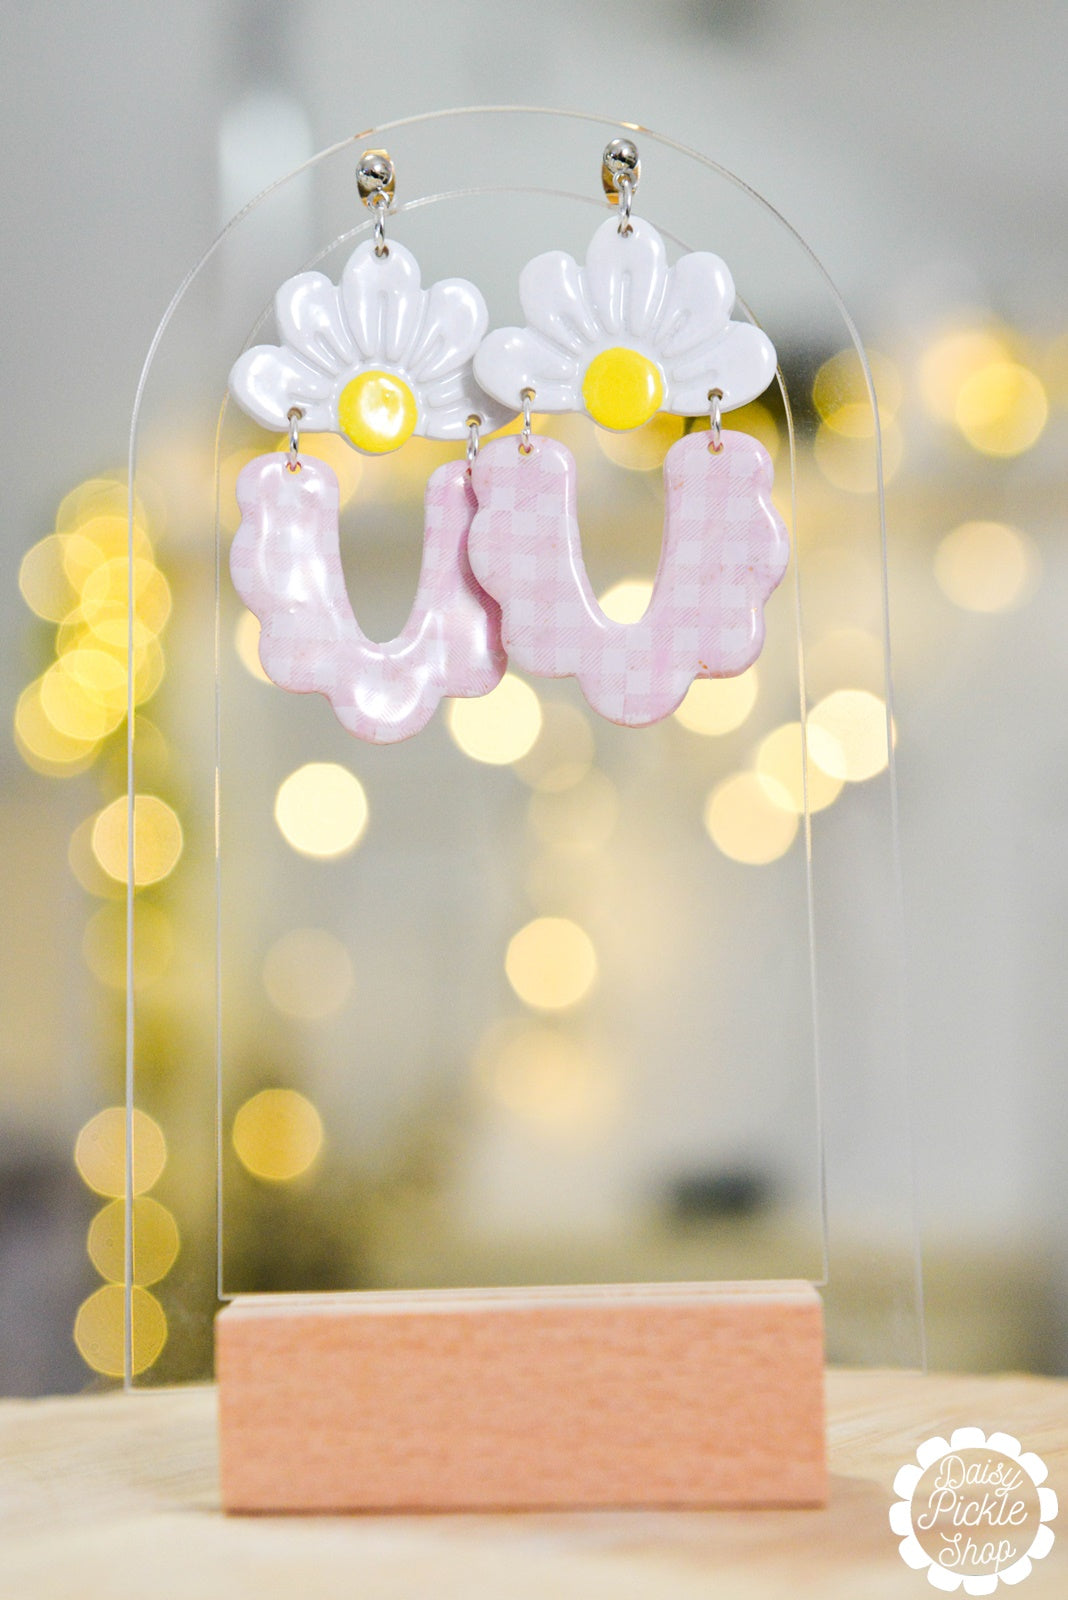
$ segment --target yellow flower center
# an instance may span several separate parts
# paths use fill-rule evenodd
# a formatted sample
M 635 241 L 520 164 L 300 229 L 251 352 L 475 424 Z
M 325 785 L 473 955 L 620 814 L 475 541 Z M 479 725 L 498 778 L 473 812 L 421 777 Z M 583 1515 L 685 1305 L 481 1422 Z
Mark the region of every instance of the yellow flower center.
M 596 424 L 614 431 L 632 430 L 647 422 L 659 409 L 664 395 L 663 380 L 655 364 L 635 350 L 623 347 L 613 347 L 597 355 L 588 365 L 581 390 L 586 408 Z
M 401 446 L 414 431 L 418 417 L 416 400 L 409 386 L 391 372 L 368 370 L 359 374 L 347 384 L 338 399 L 338 424 L 359 451 L 371 454 L 387 453 Z

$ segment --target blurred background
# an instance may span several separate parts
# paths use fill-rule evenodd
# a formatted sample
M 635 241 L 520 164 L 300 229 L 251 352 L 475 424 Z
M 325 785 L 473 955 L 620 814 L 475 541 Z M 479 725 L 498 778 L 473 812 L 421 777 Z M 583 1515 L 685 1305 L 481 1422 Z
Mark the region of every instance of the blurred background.
M 843 325 L 813 272 L 712 187 L 688 223 L 683 168 L 647 147 L 639 210 L 694 246 L 720 250 L 779 347 L 797 427 L 798 562 L 769 609 L 769 648 L 754 674 L 692 694 L 674 719 L 640 737 L 598 723 L 569 684 L 507 680 L 493 697 L 443 710 L 425 736 L 391 752 L 354 745 L 322 704 L 284 696 L 259 675 L 255 627 L 224 583 L 221 599 L 224 1285 L 227 1290 L 821 1274 L 823 1248 L 798 719 L 796 570 L 804 574 L 805 703 L 816 740 L 808 777 L 824 1039 L 820 1060 L 831 1206 L 830 1356 L 843 1361 L 917 1358 L 912 1222 L 925 1239 L 928 1355 L 935 1367 L 1068 1371 L 1063 937 L 1068 899 L 1067 749 L 1062 711 L 1067 330 L 1063 285 L 1066 16 L 1062 7 L 665 4 L 590 6 L 241 4 L 2 7 L 6 298 L 2 315 L 10 443 L 0 560 L 4 934 L 0 1091 L 0 1393 L 56 1393 L 114 1381 L 121 1369 L 125 826 L 126 435 L 139 369 L 168 298 L 223 224 L 261 188 L 320 149 L 383 120 L 460 104 L 541 104 L 638 121 L 709 154 L 778 207 L 826 263 L 870 350 L 886 450 L 896 740 L 906 933 L 899 973 L 871 416 Z M 170 332 L 147 400 L 136 531 L 138 762 L 135 1364 L 146 1383 L 205 1375 L 215 1297 L 213 703 L 214 437 L 228 369 L 284 276 L 319 256 L 336 275 L 359 224 L 346 151 L 317 179 L 295 187 L 206 273 Z M 557 136 L 484 119 L 439 140 L 442 179 L 495 157 L 517 188 L 552 180 L 592 201 L 401 215 L 393 225 L 432 277 L 463 273 L 481 283 L 497 323 L 514 318 L 514 274 L 537 248 L 581 249 L 595 222 L 602 129 Z M 611 438 L 563 417 L 545 424 L 576 451 L 590 576 L 621 618 L 641 612 L 657 557 L 659 465 L 681 424 Z M 367 632 L 384 638 L 402 624 L 414 588 L 426 472 L 452 454 L 424 444 L 364 465 L 327 439 L 312 446 L 339 466 L 348 582 Z M 226 409 L 219 434 L 221 543 L 227 547 L 235 472 L 270 440 Z M 775 392 L 731 421 L 763 438 L 788 484 L 786 416 Z M 918 1217 L 892 1016 L 904 993 Z

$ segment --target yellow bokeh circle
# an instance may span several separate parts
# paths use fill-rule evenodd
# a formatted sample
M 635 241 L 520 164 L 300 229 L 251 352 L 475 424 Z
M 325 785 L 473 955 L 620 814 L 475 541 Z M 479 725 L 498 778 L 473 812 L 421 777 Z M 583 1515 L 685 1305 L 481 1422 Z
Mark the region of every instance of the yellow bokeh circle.
M 631 624 L 639 622 L 645 614 L 653 593 L 653 582 L 639 577 L 620 581 L 607 590 L 598 600 L 601 610 L 609 620 L 622 624 Z
M 274 813 L 278 827 L 289 845 L 299 853 L 317 859 L 333 859 L 348 853 L 358 844 L 366 829 L 369 813 L 367 798 L 360 780 L 347 768 L 335 763 L 313 762 L 298 768 L 284 780 L 277 791 Z
M 292 1180 L 306 1172 L 316 1160 L 323 1143 L 323 1125 L 317 1109 L 304 1095 L 290 1089 L 267 1089 L 253 1096 L 239 1108 L 233 1122 L 232 1141 L 235 1152 L 246 1169 L 255 1176 L 273 1182 Z
M 273 942 L 266 954 L 263 967 L 263 983 L 269 999 L 279 1013 L 299 1020 L 320 1020 L 339 1012 L 349 1000 L 353 984 L 353 967 L 348 951 L 337 937 L 325 929 L 304 927 L 289 930 Z
M 74 1157 L 78 1172 L 89 1188 L 107 1197 L 121 1197 L 125 1195 L 126 1109 L 122 1106 L 113 1106 L 99 1112 L 84 1125 L 76 1139 Z M 167 1158 L 166 1140 L 159 1124 L 141 1109 L 134 1109 L 132 1117 L 133 1137 L 133 1193 L 141 1194 L 152 1188 L 162 1174 Z
M 588 992 L 596 979 L 597 961 L 595 949 L 589 935 L 569 918 L 546 916 L 530 921 L 513 936 L 507 948 L 505 968 L 510 984 L 520 999 L 533 1008 L 548 1010 L 564 1009 L 578 1003 Z
M 769 793 L 769 780 L 753 772 L 742 772 L 727 778 L 712 791 L 707 800 L 704 815 L 705 827 L 710 837 L 723 854 L 734 861 L 751 865 L 769 864 L 786 854 L 798 832 L 798 817 L 785 790 L 773 799 Z
M 83 1359 L 95 1371 L 107 1376 L 120 1377 L 124 1375 L 124 1310 L 125 1290 L 119 1283 L 109 1283 L 94 1292 L 82 1304 L 77 1314 L 74 1327 L 74 1341 Z M 131 1292 L 132 1371 L 135 1376 L 152 1366 L 163 1350 L 167 1337 L 166 1316 L 158 1300 L 144 1287 L 134 1286 Z
M 1029 538 L 1010 526 L 994 522 L 976 521 L 963 524 L 946 535 L 939 544 L 935 558 L 935 577 L 946 596 L 961 608 L 978 612 L 992 613 L 1013 609 L 1029 597 L 1040 573 L 1040 561 L 1037 550 Z
M 815 813 L 831 805 L 843 790 L 843 779 L 829 775 L 827 764 L 841 764 L 842 757 L 831 735 L 821 727 L 810 727 L 807 731 L 807 761 L 803 759 L 802 723 L 792 722 L 783 725 L 769 733 L 760 744 L 755 761 L 756 774 L 763 780 L 766 794 L 773 803 L 802 816 L 805 810 Z M 816 761 L 816 752 L 823 752 L 823 765 Z
M 884 770 L 888 763 L 887 722 L 886 703 L 878 696 L 861 689 L 841 689 L 832 692 L 814 706 L 809 714 L 810 759 L 832 778 L 853 782 L 866 781 Z M 829 739 L 820 738 L 822 734 L 829 735 Z
M 957 395 L 954 416 L 958 427 L 970 445 L 980 453 L 997 457 L 1015 457 L 1032 447 L 1044 430 L 1048 417 L 1048 401 L 1042 381 L 1028 368 L 1012 361 L 995 361 L 970 374 L 961 385 Z
M 134 803 L 134 884 L 139 887 L 161 881 L 172 872 L 182 854 L 183 834 L 178 816 L 167 803 L 156 795 L 138 794 Z M 93 853 L 103 870 L 116 881 L 126 884 L 128 875 L 128 812 L 127 799 L 124 795 L 104 808 L 93 821 L 91 840 Z
M 756 667 L 751 667 L 744 672 L 732 678 L 696 680 L 674 713 L 676 720 L 689 731 L 705 736 L 721 736 L 735 730 L 746 721 L 757 699 L 759 684 Z
M 139 1196 L 134 1200 L 132 1237 L 133 1255 L 133 1284 L 147 1286 L 162 1279 L 171 1269 L 180 1249 L 179 1229 L 171 1212 L 149 1196 Z M 114 1283 L 125 1282 L 125 1201 L 117 1198 L 102 1208 L 93 1219 L 88 1232 L 87 1249 L 92 1264 L 102 1277 Z
M 493 691 L 482 697 L 451 700 L 447 713 L 448 731 L 459 749 L 470 758 L 486 764 L 503 765 L 520 760 L 530 752 L 541 732 L 542 716 L 540 703 L 534 690 L 523 680 L 507 672 Z

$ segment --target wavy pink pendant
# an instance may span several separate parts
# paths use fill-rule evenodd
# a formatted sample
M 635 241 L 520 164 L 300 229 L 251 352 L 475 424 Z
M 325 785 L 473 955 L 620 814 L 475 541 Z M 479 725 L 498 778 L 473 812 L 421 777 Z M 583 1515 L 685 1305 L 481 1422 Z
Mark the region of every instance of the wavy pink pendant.
M 473 465 L 472 482 L 478 506 L 468 539 L 469 562 L 479 583 L 500 605 L 503 643 L 512 664 L 546 677 L 575 676 L 592 708 L 616 723 L 637 727 L 654 723 L 674 711 L 695 679 L 739 675 L 757 659 L 764 641 L 764 604 L 785 575 L 789 554 L 789 535 L 771 500 L 772 464 L 764 447 L 747 434 L 723 431 L 721 451 L 711 452 L 708 432 L 700 431 L 679 440 L 665 458 L 665 515 L 662 551 L 651 600 L 642 620 L 629 624 L 614 623 L 598 606 L 584 565 L 576 510 L 575 461 L 565 446 L 547 437 L 535 437 L 525 456 L 510 437 L 486 444 Z
M 265 672 L 279 686 L 298 693 L 320 692 L 328 699 L 342 725 L 359 738 L 379 744 L 398 742 L 422 730 L 444 696 L 475 697 L 494 689 L 505 671 L 497 605 L 477 585 L 468 562 L 467 543 L 475 502 L 463 460 L 437 468 L 428 481 L 425 497 L 425 539 L 421 571 L 414 605 L 403 631 L 385 644 L 369 640 L 356 622 L 346 588 L 339 547 L 339 492 L 335 473 L 324 462 L 302 455 L 295 471 L 282 453 L 258 457 L 240 473 L 236 492 L 243 518 L 231 547 L 229 568 L 241 599 L 261 621 L 260 656 Z

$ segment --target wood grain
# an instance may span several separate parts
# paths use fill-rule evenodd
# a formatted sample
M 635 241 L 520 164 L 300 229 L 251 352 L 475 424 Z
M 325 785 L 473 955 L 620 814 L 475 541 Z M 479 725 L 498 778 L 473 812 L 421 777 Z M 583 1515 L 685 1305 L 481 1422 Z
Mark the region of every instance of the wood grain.
M 223 1502 L 230 1511 L 325 1511 L 821 1504 L 825 1497 L 822 1307 L 808 1283 L 785 1282 L 252 1298 L 234 1301 L 216 1321 Z
M 1068 1382 L 1019 1376 L 983 1377 L 832 1371 L 827 1373 L 830 1492 L 825 1509 L 746 1511 L 648 1511 L 324 1518 L 234 1518 L 221 1515 L 217 1467 L 215 1391 L 204 1388 L 0 1403 L 0 1597 L 7 1600 L 353 1600 L 354 1594 L 410 1600 L 457 1596 L 467 1600 L 778 1600 L 797 1594 L 832 1600 L 919 1600 L 932 1593 L 926 1579 L 904 1568 L 887 1524 L 894 1474 L 926 1437 L 967 1425 L 1008 1430 L 1043 1457 L 1063 1505 L 1068 1503 Z M 1018 1590 L 1020 1600 L 1063 1600 L 1068 1591 L 1068 1541 L 1058 1520 L 1055 1548 Z

